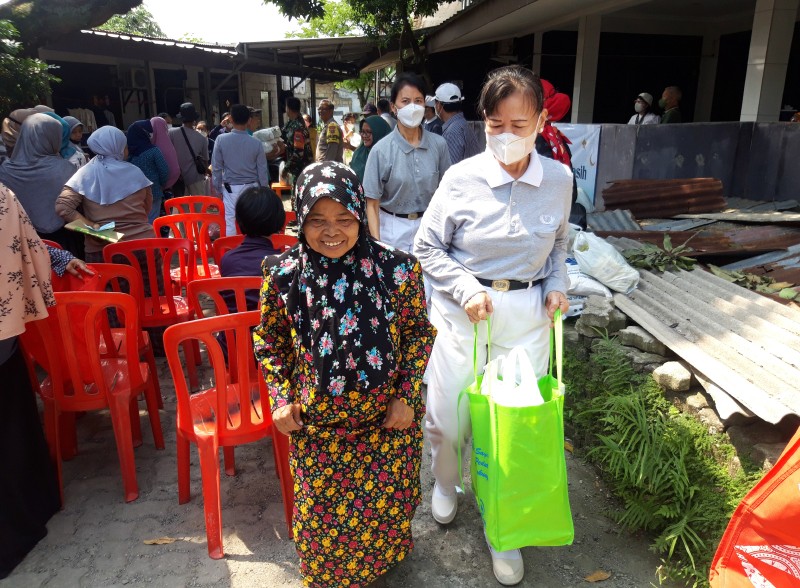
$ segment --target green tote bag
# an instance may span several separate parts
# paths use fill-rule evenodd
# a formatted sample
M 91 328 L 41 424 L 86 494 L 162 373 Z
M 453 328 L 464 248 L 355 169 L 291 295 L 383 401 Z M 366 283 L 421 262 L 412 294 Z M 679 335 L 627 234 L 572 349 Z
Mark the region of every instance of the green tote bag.
M 472 486 L 489 541 L 496 550 L 503 551 L 529 546 L 554 546 L 571 544 L 575 535 L 569 502 L 564 447 L 563 414 L 564 389 L 561 382 L 563 353 L 563 327 L 559 312 L 554 321 L 556 327 L 551 330 L 550 355 L 550 373 L 537 381 L 544 403 L 537 406 L 511 407 L 496 404 L 489 395 L 480 394 L 483 375 L 478 375 L 475 364 L 475 381 L 459 395 L 459 399 L 468 398 L 472 429 L 472 450 L 471 473 Z M 475 334 L 474 363 L 477 364 L 477 324 Z

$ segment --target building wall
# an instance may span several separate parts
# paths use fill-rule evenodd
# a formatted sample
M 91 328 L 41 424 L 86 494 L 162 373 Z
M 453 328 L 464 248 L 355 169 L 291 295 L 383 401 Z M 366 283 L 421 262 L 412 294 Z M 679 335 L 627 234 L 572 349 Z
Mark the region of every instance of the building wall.
M 243 73 L 241 77 L 241 95 L 243 103 L 254 108 L 262 110 L 262 127 L 279 126 L 278 85 L 278 78 L 273 75 L 249 73 Z

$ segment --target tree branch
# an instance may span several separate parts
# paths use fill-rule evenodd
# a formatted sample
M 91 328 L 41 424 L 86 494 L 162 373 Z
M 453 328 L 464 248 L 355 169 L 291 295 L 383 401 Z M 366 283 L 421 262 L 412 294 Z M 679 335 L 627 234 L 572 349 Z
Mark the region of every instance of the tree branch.
M 25 53 L 35 55 L 38 49 L 61 36 L 83 29 L 93 28 L 104 23 L 116 14 L 124 14 L 142 3 L 142 0 L 13 0 L 0 6 L 0 19 L 10 20 L 18 28 Z

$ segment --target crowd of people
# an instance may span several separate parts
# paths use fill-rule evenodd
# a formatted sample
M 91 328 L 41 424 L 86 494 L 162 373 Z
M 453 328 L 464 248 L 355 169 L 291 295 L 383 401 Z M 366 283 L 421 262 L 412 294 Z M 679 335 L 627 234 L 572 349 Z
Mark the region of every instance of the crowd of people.
M 40 106 L 15 113 L 2 134 L 11 157 L 0 167 L 0 212 L 27 247 L 16 261 L 28 275 L 39 274 L 35 307 L 16 297 L 0 315 L 0 369 L 16 382 L 13 394 L 31 394 L 15 342 L 26 320 L 36 320 L 52 301 L 46 252 L 36 235 L 61 244 L 66 259 L 54 259 L 62 271 L 90 272 L 82 261 L 102 261 L 102 241 L 64 229 L 73 221 L 97 228 L 112 220 L 125 240 L 154 237 L 153 223 L 171 194 L 214 194 L 224 202 L 226 233 L 244 233 L 244 242 L 221 260 L 221 275 L 263 275 L 260 298 L 247 300 L 250 308 L 260 307 L 262 319 L 254 334 L 254 348 L 270 393 L 274 428 L 290 437 L 290 464 L 294 479 L 294 535 L 304 583 L 312 587 L 382 586 L 386 573 L 413 550 L 411 522 L 423 495 L 420 478 L 423 431 L 431 441 L 435 485 L 430 498 L 435 521 L 448 525 L 457 517 L 458 453 L 470 436 L 468 413 L 458 414 L 456 396 L 472 377 L 473 325 L 492 315 L 490 353 L 484 328 L 476 343 L 479 361 L 487 361 L 522 345 L 541 374 L 547 370 L 549 330 L 556 310 L 567 311 L 566 280 L 567 226 L 574 194 L 568 142 L 552 125 L 569 111 L 569 98 L 523 66 L 508 66 L 491 72 L 475 102 L 485 125 L 486 150 L 464 117 L 465 97 L 456 83 L 442 83 L 431 94 L 421 76 L 399 74 L 388 97 L 336 122 L 330 100 L 318 104 L 319 129 L 309 124 L 296 97 L 285 99 L 286 124 L 278 131 L 259 129 L 259 111 L 235 104 L 209 132 L 192 103 L 182 104 L 174 125 L 166 113 L 131 124 L 126 133 L 109 124 L 88 135 L 89 160 L 80 148 L 82 123 Z M 270 188 L 269 161 L 283 160 L 283 178 L 293 189 L 292 207 L 297 213 L 298 244 L 281 253 L 267 239 L 285 225 L 284 205 Z M 524 571 L 520 550 L 497 552 L 486 540 L 495 577 L 503 586 L 521 582 Z M 37 541 L 54 509 L 44 505 L 31 520 L 31 545 Z

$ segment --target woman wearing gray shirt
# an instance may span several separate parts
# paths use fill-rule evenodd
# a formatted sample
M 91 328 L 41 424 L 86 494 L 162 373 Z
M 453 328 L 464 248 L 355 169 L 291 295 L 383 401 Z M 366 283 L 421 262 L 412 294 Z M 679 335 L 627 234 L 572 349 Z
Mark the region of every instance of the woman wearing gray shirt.
M 426 131 L 420 126 L 424 116 L 425 86 L 421 78 L 413 74 L 400 75 L 392 88 L 391 97 L 392 109 L 397 115 L 397 124 L 394 130 L 372 148 L 366 164 L 363 186 L 367 201 L 367 215 L 371 236 L 404 252 L 411 252 L 415 234 L 431 199 L 450 163 L 447 145 L 441 136 Z
M 436 480 L 432 500 L 432 517 L 443 525 L 453 521 L 457 511 L 458 447 L 469 435 L 468 403 L 462 403 L 460 419 L 462 430 L 458 431 L 457 396 L 473 379 L 473 325 L 491 316 L 492 358 L 509 353 L 516 346 L 524 346 L 539 377 L 546 373 L 549 351 L 549 328 L 556 309 L 568 310 L 565 260 L 572 187 L 572 171 L 557 161 L 539 157 L 534 150 L 535 139 L 547 119 L 540 80 L 532 71 L 516 65 L 492 71 L 482 90 L 479 106 L 486 123 L 487 151 L 456 164 L 445 175 L 428 208 L 414 242 L 414 251 L 433 290 L 429 317 L 438 331 L 428 367 L 429 379 L 425 426 L 432 446 L 432 470 Z M 496 552 L 489 545 L 496 579 L 505 586 L 521 582 L 525 570 L 519 550 Z M 478 363 L 483 366 L 487 361 L 486 328 L 478 328 Z

